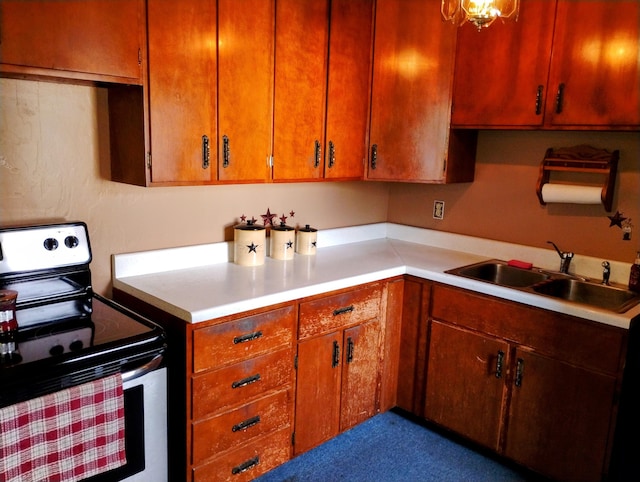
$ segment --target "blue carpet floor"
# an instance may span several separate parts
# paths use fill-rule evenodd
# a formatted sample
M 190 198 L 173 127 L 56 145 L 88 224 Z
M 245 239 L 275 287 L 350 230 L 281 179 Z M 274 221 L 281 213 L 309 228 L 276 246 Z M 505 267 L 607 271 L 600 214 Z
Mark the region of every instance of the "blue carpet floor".
M 531 480 L 520 473 L 468 448 L 458 444 L 394 412 L 387 412 L 376 416 L 316 448 L 297 457 L 257 479 L 260 482 L 336 482 L 340 481 L 361 482 L 426 482 L 430 481 L 447 482 L 510 482 Z

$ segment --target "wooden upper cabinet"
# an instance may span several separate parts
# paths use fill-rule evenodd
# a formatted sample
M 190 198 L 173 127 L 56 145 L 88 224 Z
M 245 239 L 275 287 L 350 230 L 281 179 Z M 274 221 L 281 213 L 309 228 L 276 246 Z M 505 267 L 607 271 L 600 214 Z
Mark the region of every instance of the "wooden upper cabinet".
M 322 178 L 324 170 L 323 156 L 326 96 L 329 13 L 329 0 L 278 0 L 276 4 L 276 39 L 273 180 L 305 180 Z
M 531 0 L 522 3 L 518 22 L 496 23 L 479 33 L 471 26 L 463 26 L 459 31 L 454 82 L 452 123 L 453 127 L 502 128 L 586 129 L 609 129 L 634 130 L 640 127 L 640 46 L 640 4 L 636 1 L 593 1 L 588 2 Z
M 149 78 L 149 112 L 151 167 L 151 183 L 203 183 L 216 180 L 216 5 L 214 0 L 189 0 L 177 2 L 170 0 L 148 0 Z
M 557 10 L 554 43 L 549 79 L 549 89 L 545 122 L 554 127 L 573 126 L 588 128 L 600 126 L 640 128 L 640 1 L 610 1 L 578 2 L 567 0 L 559 0 Z
M 330 179 L 359 179 L 363 177 L 367 156 L 367 142 L 371 77 L 371 61 L 373 34 L 373 0 L 332 0 L 329 39 L 329 56 L 326 125 L 326 141 L 324 149 L 325 167 L 324 177 Z
M 220 181 L 243 181 L 264 182 L 271 178 L 272 133 L 274 74 L 275 12 L 275 0 L 218 0 L 218 130 L 218 177 Z
M 466 127 L 483 126 L 541 126 L 544 118 L 544 101 L 547 95 L 547 77 L 553 36 L 555 1 L 530 0 L 521 2 L 518 21 L 495 22 L 488 28 L 479 30 L 469 23 L 459 28 L 453 90 L 452 125 Z
M 141 84 L 144 54 L 144 0 L 94 0 L 72 1 L 47 0 L 37 1 L 1 0 L 0 5 L 0 72 L 7 74 L 61 78 L 77 80 L 116 82 Z
M 471 181 L 473 177 L 473 157 L 460 166 L 449 154 L 451 91 L 457 26 L 441 20 L 439 0 L 379 0 L 376 5 L 375 42 L 373 61 L 373 81 L 371 107 L 370 148 L 367 179 L 425 182 Z M 453 175 L 458 168 L 465 172 L 460 175 Z

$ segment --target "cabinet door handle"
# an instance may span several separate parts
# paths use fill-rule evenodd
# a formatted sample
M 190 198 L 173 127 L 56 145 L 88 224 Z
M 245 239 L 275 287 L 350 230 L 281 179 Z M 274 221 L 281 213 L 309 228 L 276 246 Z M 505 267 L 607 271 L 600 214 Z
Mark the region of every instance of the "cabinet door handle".
M 329 144 L 328 163 L 328 167 L 331 168 L 334 166 L 335 162 L 335 144 L 330 139 Z
M 524 366 L 524 360 L 518 357 L 516 366 L 515 385 L 517 387 L 521 387 L 522 383 L 523 372 Z
M 377 154 L 378 148 L 377 144 L 373 144 L 371 148 L 371 156 L 370 165 L 372 170 L 375 170 L 377 166 Z
M 541 115 L 542 111 L 542 97 L 543 89 L 544 89 L 543 85 L 539 85 L 537 89 L 535 105 L 535 114 L 537 115 Z
M 234 344 L 238 344 L 255 340 L 263 336 L 263 335 L 262 331 L 257 331 L 255 332 L 246 334 L 235 337 L 234 336 L 233 342 Z
M 209 138 L 207 135 L 203 135 L 202 138 L 202 167 L 203 169 L 207 169 L 209 167 L 210 163 L 210 143 Z
M 340 363 L 340 348 L 338 342 L 334 340 L 333 344 L 332 363 L 332 368 L 333 368 L 337 367 Z
M 351 305 L 350 306 L 339 308 L 333 311 L 333 315 L 336 316 L 354 311 L 354 307 L 355 306 Z
M 258 372 L 257 374 L 250 376 L 240 380 L 234 381 L 231 386 L 233 390 L 234 389 L 242 387 L 256 382 L 260 380 L 261 376 Z
M 501 350 L 499 350 L 497 354 L 496 367 L 495 377 L 498 378 L 502 378 L 502 374 L 504 358 L 505 353 Z
M 315 158 L 314 167 L 317 168 L 319 167 L 321 159 L 321 145 L 319 140 L 315 140 Z
M 257 415 L 232 426 L 232 432 L 235 432 L 246 429 L 259 423 L 260 423 L 261 419 L 259 415 Z
M 556 105 L 555 112 L 556 114 L 560 114 L 563 110 L 564 93 L 565 85 L 564 83 L 560 83 L 558 87 L 556 98 Z
M 347 337 L 347 347 L 346 362 L 350 364 L 353 360 L 354 348 L 354 343 L 351 337 Z
M 259 456 L 256 456 L 248 460 L 233 468 L 232 469 L 232 475 L 237 475 L 242 473 L 248 470 L 254 466 L 258 464 L 259 464 L 260 460 Z
M 227 135 L 223 135 L 222 139 L 223 141 L 223 168 L 227 168 L 229 166 L 230 160 L 230 156 L 229 139 Z

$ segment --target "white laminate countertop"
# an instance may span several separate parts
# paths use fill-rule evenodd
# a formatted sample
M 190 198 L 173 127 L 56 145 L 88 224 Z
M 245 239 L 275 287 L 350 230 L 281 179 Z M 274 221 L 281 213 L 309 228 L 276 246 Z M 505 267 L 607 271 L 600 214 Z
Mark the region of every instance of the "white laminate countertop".
M 516 259 L 531 262 L 537 267 L 556 271 L 560 265 L 556 251 L 388 223 L 367 225 L 319 231 L 317 254 L 312 256 L 296 255 L 292 261 L 281 261 L 266 257 L 264 265 L 255 267 L 238 266 L 232 262 L 233 243 L 227 242 L 112 255 L 113 286 L 190 323 L 196 323 L 271 305 L 406 274 L 458 287 L 627 329 L 633 318 L 640 316 L 640 304 L 622 314 L 614 313 L 531 293 L 447 274 L 446 270 L 494 258 L 506 261 Z M 576 254 L 569 272 L 596 279 L 602 275 L 602 260 Z M 628 279 L 630 264 L 613 261 L 611 281 L 625 285 Z

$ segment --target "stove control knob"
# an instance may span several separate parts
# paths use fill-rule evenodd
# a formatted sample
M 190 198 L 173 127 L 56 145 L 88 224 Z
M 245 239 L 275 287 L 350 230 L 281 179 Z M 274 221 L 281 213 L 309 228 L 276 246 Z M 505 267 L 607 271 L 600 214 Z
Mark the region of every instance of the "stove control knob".
M 76 340 L 72 342 L 71 342 L 69 346 L 69 349 L 72 351 L 78 351 L 82 349 L 83 347 L 83 341 L 81 340 Z
M 58 248 L 58 241 L 54 238 L 46 238 L 43 244 L 44 244 L 45 249 L 49 251 L 53 251 Z
M 58 344 L 59 345 L 54 345 L 54 346 L 50 348 L 49 352 L 51 356 L 58 356 L 63 354 L 64 352 L 64 348 L 62 345 Z
M 68 248 L 74 248 L 78 246 L 79 244 L 79 239 L 75 236 L 71 235 L 66 237 L 64 242 L 65 244 Z

